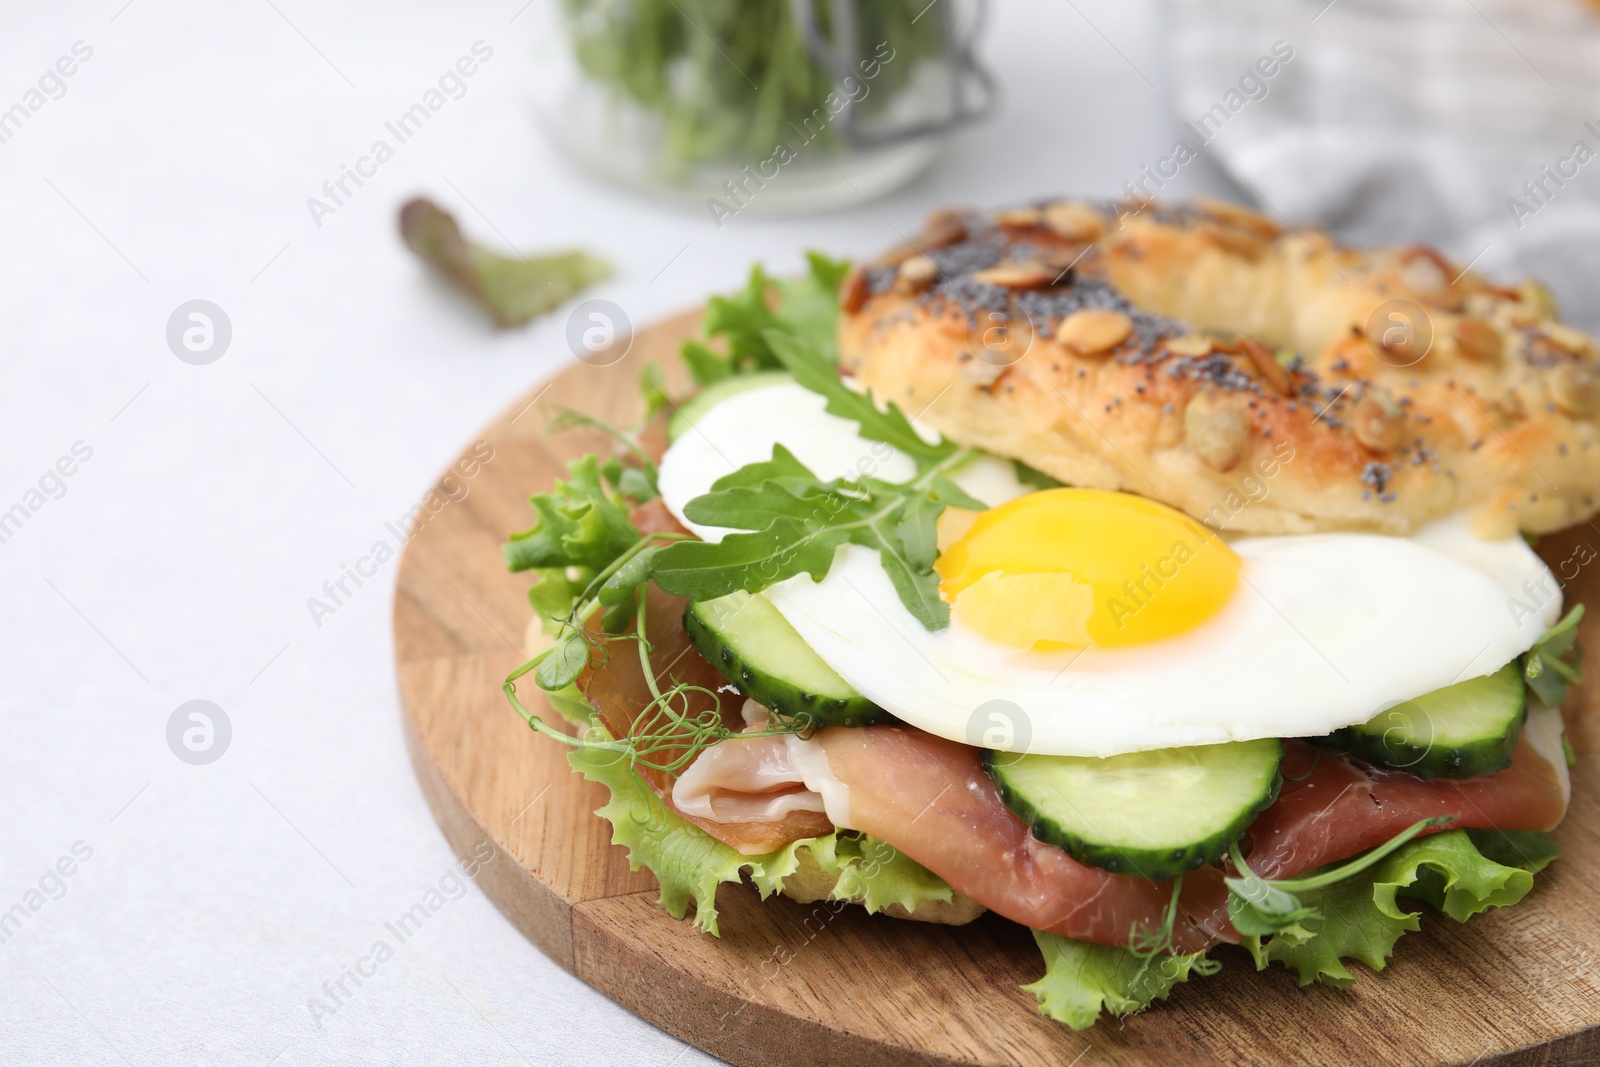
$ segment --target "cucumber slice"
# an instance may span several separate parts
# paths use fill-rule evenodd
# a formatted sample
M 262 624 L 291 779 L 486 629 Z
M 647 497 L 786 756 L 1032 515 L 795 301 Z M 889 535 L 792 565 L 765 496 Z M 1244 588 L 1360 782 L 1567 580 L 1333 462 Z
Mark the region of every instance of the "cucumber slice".
M 1526 716 L 1526 689 L 1518 662 L 1514 661 L 1494 673 L 1439 689 L 1381 712 L 1370 721 L 1335 732 L 1330 738 L 1331 744 L 1372 763 L 1405 770 L 1423 778 L 1465 778 L 1501 770 L 1510 765 Z
M 668 420 L 667 437 L 669 444 L 683 435 L 713 406 L 735 395 L 749 390 L 792 381 L 792 376 L 779 370 L 735 375 L 706 387 L 683 404 Z
M 887 713 L 852 688 L 810 648 L 771 602 L 762 596 L 740 591 L 713 600 L 690 604 L 684 616 L 685 627 L 697 648 L 739 691 L 782 716 L 807 717 L 819 726 L 856 726 L 883 718 Z
M 1279 768 L 1284 752 L 1281 741 L 1268 739 L 1164 749 L 1101 758 L 984 752 L 984 765 L 1009 808 L 1030 824 L 1036 838 L 1067 850 L 1078 861 L 1116 873 L 1163 880 L 1217 860 L 1241 837 L 1258 812 L 1275 800 L 1281 782 Z

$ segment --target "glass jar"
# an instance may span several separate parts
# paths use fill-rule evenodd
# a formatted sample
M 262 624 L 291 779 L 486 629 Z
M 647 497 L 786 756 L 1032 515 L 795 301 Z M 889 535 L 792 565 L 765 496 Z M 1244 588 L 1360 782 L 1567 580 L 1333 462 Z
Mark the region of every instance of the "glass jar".
M 988 114 L 995 102 L 994 82 L 972 55 L 984 8 L 983 0 L 539 0 L 537 109 L 550 136 L 573 160 L 607 179 L 701 207 L 721 226 L 732 215 L 820 210 L 851 204 L 906 184 L 934 160 L 950 130 Z

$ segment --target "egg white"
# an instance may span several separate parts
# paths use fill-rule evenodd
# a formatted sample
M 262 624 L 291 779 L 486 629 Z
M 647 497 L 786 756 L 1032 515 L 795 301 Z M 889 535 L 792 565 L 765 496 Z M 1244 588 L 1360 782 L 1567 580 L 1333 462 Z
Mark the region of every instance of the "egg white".
M 1385 708 L 1461 680 L 1490 673 L 1526 650 L 1560 617 L 1559 583 L 1521 538 L 1479 542 L 1460 517 L 1433 523 L 1411 538 L 1359 533 L 1240 538 L 1230 543 L 1243 562 L 1238 591 L 1221 612 L 1187 634 L 1142 646 L 1057 653 L 1025 652 L 987 640 L 955 618 L 946 630 L 928 632 L 901 603 L 874 550 L 845 545 L 822 582 L 798 575 L 765 593 L 813 649 L 858 691 L 913 727 L 963 743 L 1051 754 L 1105 756 L 1134 751 L 1265 737 L 1317 736 L 1370 718 Z M 915 472 L 909 457 L 857 435 L 854 423 L 825 413 L 822 399 L 794 384 L 742 393 L 713 408 L 662 460 L 659 483 L 665 505 L 682 520 L 683 505 L 740 464 L 769 458 L 773 444 L 780 441 L 821 478 L 843 475 L 871 456 L 874 477 L 903 481 Z M 987 457 L 965 471 L 968 491 L 993 506 L 1026 492 L 1009 464 Z M 1540 588 L 1549 592 L 1533 616 L 1510 606 Z M 711 541 L 727 531 L 685 523 Z M 1143 610 L 1161 610 L 1158 591 Z
M 856 422 L 827 413 L 825 398 L 797 384 L 782 383 L 742 392 L 712 407 L 668 449 L 658 467 L 658 488 L 667 507 L 688 529 L 707 541 L 717 541 L 729 531 L 691 522 L 683 516 L 683 507 L 691 498 L 708 492 L 715 481 L 748 464 L 771 459 L 774 444 L 783 444 L 818 478 L 826 481 L 841 477 L 871 477 L 890 482 L 905 482 L 916 474 L 915 460 L 893 446 L 861 437 Z M 952 474 L 950 479 L 988 506 L 996 506 L 1027 492 L 1010 463 L 983 455 Z M 930 442 L 938 439 L 937 432 L 913 426 Z

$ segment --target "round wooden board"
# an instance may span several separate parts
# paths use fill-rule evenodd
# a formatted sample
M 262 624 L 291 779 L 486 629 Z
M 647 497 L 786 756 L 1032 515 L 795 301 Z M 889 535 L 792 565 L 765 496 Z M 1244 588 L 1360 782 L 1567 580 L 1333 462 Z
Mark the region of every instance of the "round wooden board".
M 485 893 L 528 938 L 568 970 L 643 1018 L 733 1064 L 1139 1064 L 1215 1063 L 1574 1064 L 1600 1061 L 1600 818 L 1593 683 L 1571 700 L 1585 715 L 1569 719 L 1578 750 L 1572 810 L 1558 834 L 1563 854 L 1522 906 L 1488 912 L 1465 925 L 1429 915 L 1378 977 L 1360 967 L 1352 989 L 1301 988 L 1282 967 L 1257 974 L 1244 951 L 1222 947 L 1223 973 L 1184 985 L 1144 1014 L 1077 1033 L 1039 1016 L 1021 984 L 1038 978 L 1043 966 L 1026 930 L 990 915 L 962 928 L 931 926 L 775 898 L 762 904 L 750 886 L 723 886 L 718 898 L 723 936 L 715 940 L 660 910 L 649 872 L 633 872 L 595 811 L 605 791 L 569 771 L 564 748 L 534 735 L 503 700 L 501 682 L 521 661 L 529 579 L 505 572 L 498 547 L 508 533 L 531 524 L 527 494 L 547 489 L 570 458 L 603 446 L 603 438 L 582 430 L 546 440 L 544 408 L 567 405 L 622 425 L 638 416 L 637 377 L 645 362 L 661 363 L 678 389 L 677 346 L 698 327 L 694 312 L 639 332 L 625 358 L 610 366 L 576 365 L 515 403 L 481 435 L 494 457 L 476 466 L 468 459 L 441 480 L 438 510 L 425 509 L 399 569 L 394 621 L 396 657 L 408 744 L 424 792 L 449 841 L 463 858 L 496 851 L 476 876 Z M 1594 557 L 1600 531 L 1588 525 L 1540 543 L 1553 568 Z M 1580 568 L 1567 594 L 1600 608 L 1600 568 Z M 531 684 L 522 686 L 524 701 L 555 721 Z

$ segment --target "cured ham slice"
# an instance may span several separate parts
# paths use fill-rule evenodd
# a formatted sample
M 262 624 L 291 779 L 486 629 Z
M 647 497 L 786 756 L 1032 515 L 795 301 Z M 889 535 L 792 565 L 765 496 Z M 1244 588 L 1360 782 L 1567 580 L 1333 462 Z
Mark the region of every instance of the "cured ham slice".
M 979 751 L 901 725 L 822 730 L 812 739 L 786 738 L 786 765 L 814 791 L 835 823 L 876 836 L 944 878 L 958 891 L 1015 922 L 1082 940 L 1124 946 L 1136 928 L 1159 928 L 1173 885 L 1113 874 L 1078 863 L 1064 851 L 1040 841 L 1004 803 L 981 765 Z M 1305 742 L 1289 741 L 1281 796 L 1251 825 L 1248 861 L 1262 876 L 1285 879 L 1351 856 L 1383 842 L 1420 819 L 1443 815 L 1459 816 L 1456 826 L 1496 829 L 1548 829 L 1560 820 L 1566 804 L 1560 770 L 1525 740 L 1507 771 L 1472 779 L 1424 781 L 1404 772 L 1374 768 L 1317 750 Z M 1238 940 L 1228 921 L 1221 869 L 1212 865 L 1185 875 L 1173 945 L 1178 952 L 1198 951 L 1219 940 Z M 717 773 L 732 782 L 739 761 L 768 759 L 772 753 L 737 738 L 718 747 Z
M 733 738 L 702 753 L 676 780 L 671 796 L 681 814 L 718 823 L 778 823 L 794 812 L 824 813 L 825 808 L 822 796 L 808 788 L 794 763 L 790 736 L 768 736 Z M 764 728 L 769 722 L 765 707 L 747 699 L 741 709 L 748 731 Z
M 1560 766 L 1553 766 L 1525 736 L 1514 753 L 1512 765 L 1499 773 L 1460 780 L 1437 779 L 1424 781 L 1404 771 L 1378 768 L 1322 753 L 1304 742 L 1290 740 L 1282 770 L 1285 780 L 1277 800 L 1251 824 L 1246 860 L 1257 874 L 1269 878 L 1290 877 L 1375 847 L 1421 819 L 1443 816 L 1459 816 L 1458 827 L 1505 830 L 1550 830 L 1565 814 L 1566 794 Z
M 667 533 L 678 534 L 686 534 L 690 533 L 666 507 L 659 496 L 648 502 L 638 506 L 629 513 L 629 519 L 641 534 Z
M 833 777 L 848 787 L 848 811 L 839 812 L 831 798 L 827 808 L 836 821 L 879 838 L 944 878 L 953 888 L 1006 917 L 1033 928 L 1106 944 L 1125 945 L 1136 925 L 1157 929 L 1172 896 L 1172 884 L 1118 875 L 1078 863 L 1064 851 L 1035 839 L 1028 826 L 1005 806 L 980 761 L 980 751 L 901 725 L 822 730 L 811 743 L 819 748 Z M 1219 869 L 1207 868 L 1186 875 L 1173 945 L 1181 953 L 1203 950 L 1226 931 L 1201 927 L 1193 916 L 1210 916 L 1225 893 Z
M 717 690 L 729 688 L 720 673 L 695 650 L 681 623 L 686 601 L 662 593 L 651 585 L 647 596 L 646 625 L 651 644 L 650 662 L 661 689 L 680 682 L 699 688 L 683 695 L 676 708 L 693 718 L 707 717 L 737 731 L 745 726 L 737 711 L 743 698 Z M 679 810 L 671 797 L 676 777 L 659 770 L 640 767 L 641 776 L 667 806 L 745 855 L 760 855 L 797 840 L 828 834 L 835 828 L 816 802 L 791 804 L 785 809 L 773 808 L 766 817 L 747 821 L 722 821 L 714 808 L 701 815 Z M 577 683 L 614 737 L 635 736 L 643 729 L 659 730 L 665 721 L 658 715 L 648 714 L 653 698 L 634 640 L 610 641 L 604 661 L 590 664 Z M 653 760 L 668 764 L 688 749 L 663 747 L 654 753 Z M 749 804 L 730 796 L 726 804 L 749 811 Z M 789 792 L 804 793 L 797 779 L 788 786 Z

